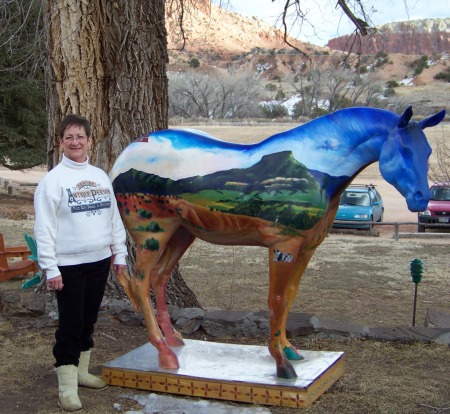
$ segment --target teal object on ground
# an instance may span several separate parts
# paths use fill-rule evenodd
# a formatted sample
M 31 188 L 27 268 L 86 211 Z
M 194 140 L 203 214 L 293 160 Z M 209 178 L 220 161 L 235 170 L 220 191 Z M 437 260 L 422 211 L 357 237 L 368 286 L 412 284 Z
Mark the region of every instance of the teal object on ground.
M 411 276 L 413 280 L 414 283 L 417 284 L 421 282 L 423 271 L 423 262 L 419 259 L 416 258 L 410 262 L 410 268 Z
M 32 254 L 27 257 L 31 260 L 35 261 L 38 265 L 39 267 L 38 259 L 37 246 L 36 242 L 33 237 L 25 233 L 24 238 L 31 253 Z M 40 283 L 41 281 L 41 271 L 39 271 L 34 277 L 24 282 L 21 286 L 22 289 L 25 289 L 30 288 Z

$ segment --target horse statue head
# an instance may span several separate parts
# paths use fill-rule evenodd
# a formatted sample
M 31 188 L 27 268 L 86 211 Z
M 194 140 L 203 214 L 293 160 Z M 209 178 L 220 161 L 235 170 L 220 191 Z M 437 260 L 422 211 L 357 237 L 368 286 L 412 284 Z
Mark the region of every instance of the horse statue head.
M 401 116 L 397 126 L 391 133 L 381 149 L 379 161 L 380 171 L 384 179 L 395 187 L 405 197 L 407 204 L 409 210 L 415 212 L 425 210 L 428 202 L 431 196 L 429 189 L 427 174 L 428 170 L 428 161 L 432 151 L 424 133 L 423 129 L 437 125 L 443 120 L 446 112 L 444 110 L 419 122 L 411 121 L 413 113 L 410 106 Z

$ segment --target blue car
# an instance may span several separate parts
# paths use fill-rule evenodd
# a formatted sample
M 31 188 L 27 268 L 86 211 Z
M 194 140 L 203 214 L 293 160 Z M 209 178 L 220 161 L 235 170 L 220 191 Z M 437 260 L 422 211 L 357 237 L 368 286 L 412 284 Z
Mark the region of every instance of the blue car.
M 334 228 L 373 229 L 373 222 L 382 222 L 383 218 L 384 210 L 382 198 L 374 185 L 351 185 L 345 190 L 341 196 L 340 202 L 333 226 Z

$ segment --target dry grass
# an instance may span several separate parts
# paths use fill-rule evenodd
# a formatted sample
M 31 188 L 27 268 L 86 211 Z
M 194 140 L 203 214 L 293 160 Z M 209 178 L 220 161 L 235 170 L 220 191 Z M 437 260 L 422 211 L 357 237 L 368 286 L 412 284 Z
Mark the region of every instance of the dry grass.
M 315 350 L 337 350 L 345 352 L 346 366 L 346 373 L 332 388 L 304 412 L 313 414 L 318 413 L 360 414 L 393 413 L 427 413 L 438 412 L 436 408 L 450 407 L 450 390 L 448 385 L 450 378 L 450 352 L 448 348 L 443 346 L 418 344 L 408 345 L 383 342 L 353 340 L 337 343 L 330 340 L 300 341 L 296 345 L 300 348 Z M 286 409 L 273 409 L 273 414 L 284 414 L 293 412 Z M 427 407 L 436 407 L 428 410 Z
M 450 269 L 448 255 L 448 241 L 432 242 L 385 239 L 332 234 L 319 247 L 304 275 L 297 299 L 293 306 L 292 311 L 312 313 L 320 317 L 343 320 L 370 327 L 383 326 L 411 325 L 414 287 L 409 271 L 409 262 L 418 256 L 425 264 L 425 273 L 418 289 L 417 322 L 422 325 L 428 307 L 448 312 L 450 285 Z M 184 278 L 196 295 L 203 307 L 237 310 L 267 310 L 267 296 L 269 287 L 267 250 L 263 248 L 216 246 L 197 240 L 180 262 L 180 268 Z
M 350 340 L 338 342 L 324 339 L 316 340 L 297 339 L 292 342 L 299 349 L 326 351 L 341 351 L 345 353 L 346 369 L 343 377 L 310 407 L 303 410 L 278 407 L 269 407 L 272 414 L 312 413 L 366 414 L 389 413 L 443 413 L 450 407 L 450 390 L 448 386 L 450 369 L 450 351 L 448 347 L 428 344 L 398 344 L 361 340 Z M 56 403 L 56 377 L 52 369 L 51 347 L 53 342 L 53 328 L 27 329 L 3 322 L 0 331 L 2 350 L 0 354 L 0 377 L 2 381 L 1 405 L 3 413 L 38 414 L 56 414 L 61 412 Z M 102 317 L 97 328 L 95 353 L 93 361 L 93 373 L 99 373 L 103 362 L 109 361 L 146 342 L 145 328 L 125 326 L 109 318 Z M 122 397 L 145 394 L 149 392 L 110 386 L 106 391 L 94 393 L 81 389 L 80 396 L 87 408 L 85 412 L 91 414 L 108 414 L 114 412 L 113 403 L 120 403 L 124 410 L 138 409 L 137 405 Z M 264 345 L 265 341 L 248 339 L 242 340 L 223 338 L 219 342 L 229 342 Z M 230 404 L 236 412 L 247 404 Z M 197 333 L 192 339 L 212 339 Z

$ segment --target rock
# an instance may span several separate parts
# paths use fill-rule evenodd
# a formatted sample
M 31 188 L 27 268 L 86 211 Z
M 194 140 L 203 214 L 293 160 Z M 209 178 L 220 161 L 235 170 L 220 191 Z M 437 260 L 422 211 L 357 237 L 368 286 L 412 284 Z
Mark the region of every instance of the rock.
M 181 311 L 181 309 L 177 306 L 168 304 L 167 306 L 169 314 L 174 324 L 178 318 Z M 155 314 L 157 314 L 156 310 L 155 309 Z
M 450 18 L 444 18 L 442 19 L 426 19 L 404 22 L 396 22 L 386 24 L 377 28 L 379 32 L 379 36 L 369 36 L 360 38 L 362 54 L 370 54 L 375 55 L 379 52 L 408 54 L 415 55 L 431 55 L 449 50 L 450 44 Z M 346 35 L 337 38 L 331 39 L 327 45 L 330 49 L 346 51 L 353 43 L 356 35 Z
M 129 300 L 122 300 L 110 298 L 104 298 L 102 302 L 100 310 L 103 311 L 113 313 L 113 314 L 121 312 L 131 312 L 135 313 L 135 312 L 134 308 Z
M 195 332 L 199 329 L 202 324 L 205 313 L 204 309 L 196 308 L 185 308 L 187 309 L 182 309 L 177 312 L 177 318 L 175 324 L 176 327 L 180 330 L 182 334 L 191 334 Z
M 267 336 L 268 322 L 266 318 L 257 316 L 257 315 L 251 312 L 243 311 L 231 311 L 215 310 L 206 312 L 202 325 L 202 328 L 210 335 L 216 337 L 224 337 L 228 336 L 240 338 L 245 337 L 252 337 Z
M 300 336 L 307 336 L 314 333 L 314 326 L 312 320 L 315 317 L 311 314 L 303 313 L 290 313 L 287 320 L 287 324 L 286 328 L 287 332 L 287 338 L 294 338 Z
M 411 342 L 415 341 L 428 342 L 435 342 L 439 337 L 441 342 L 444 341 L 449 332 L 448 329 L 440 328 L 418 327 L 408 327 L 400 326 L 398 327 L 379 327 L 371 328 L 367 336 L 369 339 L 394 341 L 403 342 Z
M 343 321 L 339 321 L 328 319 L 317 319 L 314 326 L 315 330 L 320 332 L 320 337 L 327 337 L 335 339 L 352 338 L 361 338 L 366 337 L 369 332 L 369 328 L 364 327 L 360 325 Z
M 318 320 L 314 315 L 306 313 L 297 313 L 291 312 L 288 316 L 286 327 L 286 336 L 289 338 L 294 338 L 300 336 L 306 336 L 314 333 L 315 328 L 312 321 L 314 317 L 317 321 Z M 262 318 L 260 327 L 262 327 L 262 320 L 266 321 L 267 328 L 266 333 L 269 333 L 269 311 L 260 311 L 255 313 L 255 316 Z
M 129 326 L 139 326 L 143 324 L 144 320 L 142 316 L 134 313 L 126 312 L 119 312 L 115 314 L 114 313 L 114 318 L 123 324 Z
M 441 334 L 432 341 L 438 344 L 450 346 L 450 332 L 446 332 L 442 334 Z
M 428 308 L 426 313 L 424 326 L 426 327 L 437 328 L 445 328 L 450 329 L 450 315 L 446 314 L 443 313 L 433 309 Z
M 425 319 L 425 327 L 407 327 L 409 326 L 368 328 L 352 323 L 328 319 L 320 319 L 312 314 L 302 313 L 290 313 L 287 322 L 286 333 L 288 338 L 294 338 L 300 336 L 312 336 L 322 338 L 330 338 L 338 340 L 348 338 L 366 338 L 375 340 L 409 342 L 415 341 L 428 342 L 434 342 L 439 344 L 450 345 L 450 316 L 434 310 L 428 309 Z M 168 304 L 168 309 L 173 325 L 185 335 L 189 335 L 202 328 L 210 335 L 217 338 L 226 337 L 246 338 L 255 337 L 268 337 L 270 328 L 269 311 L 237 311 L 217 310 L 205 311 L 197 307 L 183 308 Z M 21 319 L 24 325 L 32 327 L 56 326 L 58 322 L 57 304 L 54 293 L 38 294 L 29 292 L 6 294 L 0 293 L 0 322 L 8 320 L 8 318 Z M 139 326 L 144 322 L 141 314 L 136 314 L 132 305 L 128 299 L 119 299 L 104 298 L 99 315 L 99 322 L 111 316 L 126 325 Z
M 43 316 L 45 313 L 47 300 L 45 295 L 41 294 L 17 293 L 9 294 L 1 297 L 1 301 L 0 305 L 2 314 L 11 317 L 28 317 L 35 318 Z
M 124 300 L 112 299 L 104 298 L 100 310 L 99 317 L 102 317 L 104 315 L 111 315 L 117 320 L 126 325 L 133 326 L 140 326 L 143 322 L 143 316 L 140 314 L 136 314 L 135 310 L 130 301 L 128 300 Z

